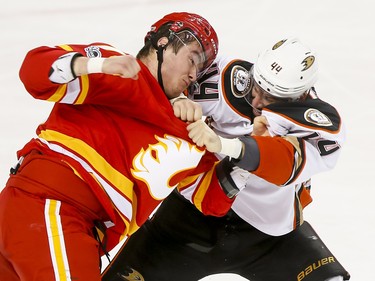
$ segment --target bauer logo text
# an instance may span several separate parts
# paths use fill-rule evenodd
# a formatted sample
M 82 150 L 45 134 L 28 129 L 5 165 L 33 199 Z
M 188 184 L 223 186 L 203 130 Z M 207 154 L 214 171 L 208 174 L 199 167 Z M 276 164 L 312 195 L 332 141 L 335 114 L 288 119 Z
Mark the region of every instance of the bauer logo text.
M 310 274 L 321 267 L 331 263 L 333 263 L 335 262 L 334 257 L 330 256 L 330 257 L 323 258 L 315 262 L 307 267 L 297 275 L 297 281 L 301 281 L 302 280 Z

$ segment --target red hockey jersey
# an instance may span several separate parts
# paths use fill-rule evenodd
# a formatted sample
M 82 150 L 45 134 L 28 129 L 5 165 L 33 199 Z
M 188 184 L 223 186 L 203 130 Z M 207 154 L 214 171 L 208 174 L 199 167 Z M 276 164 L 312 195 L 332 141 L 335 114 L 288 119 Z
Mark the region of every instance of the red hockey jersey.
M 157 81 L 139 60 L 141 68 L 138 80 L 126 79 L 114 75 L 98 74 L 83 75 L 66 84 L 52 83 L 49 79 L 49 70 L 56 59 L 69 52 L 78 52 L 87 57 L 106 57 L 124 54 L 111 46 L 101 43 L 89 45 L 66 45 L 55 47 L 40 47 L 30 51 L 27 55 L 20 70 L 20 77 L 27 90 L 34 98 L 56 102 L 48 119 L 37 128 L 38 137 L 30 141 L 23 149 L 18 152 L 19 157 L 26 154 L 32 149 L 37 149 L 46 154 L 58 156 L 68 163 L 84 181 L 88 183 L 111 218 L 111 222 L 105 224 L 121 236 L 133 234 L 163 199 L 182 181 L 184 186 L 198 183 L 196 198 L 197 207 L 204 213 L 212 215 L 224 215 L 232 203 L 222 191 L 215 177 L 214 165 L 217 160 L 215 156 L 195 146 L 188 137 L 185 123 L 175 117 L 170 103 Z M 117 244 L 120 239 L 116 238 L 109 246 Z

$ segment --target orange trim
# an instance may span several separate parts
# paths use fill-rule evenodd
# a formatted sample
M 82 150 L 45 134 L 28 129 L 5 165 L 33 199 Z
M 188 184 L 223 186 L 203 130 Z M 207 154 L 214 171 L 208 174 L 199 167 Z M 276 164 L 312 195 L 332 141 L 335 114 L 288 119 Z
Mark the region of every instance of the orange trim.
M 239 61 L 241 61 L 238 59 L 234 59 L 227 64 L 225 68 L 221 71 L 221 86 L 223 95 L 222 95 L 225 100 L 227 105 L 235 112 L 242 117 L 246 119 L 250 120 L 249 116 L 247 116 L 238 111 L 235 107 L 232 106 L 232 105 L 227 98 L 227 93 L 225 87 L 225 81 L 224 77 L 226 72 L 229 67 L 231 67 L 234 62 Z
M 340 126 L 339 125 L 338 130 L 334 131 L 326 129 L 322 128 L 324 127 L 319 127 L 319 129 L 315 126 L 308 126 L 308 125 L 297 122 L 296 120 L 291 118 L 286 115 L 282 114 L 278 112 L 274 112 L 274 111 L 268 109 L 268 108 L 264 108 L 261 110 L 266 111 L 279 115 L 286 119 L 287 119 L 293 123 L 294 123 L 300 126 L 314 130 L 314 131 L 319 130 L 334 134 L 336 134 L 340 132 L 341 123 Z

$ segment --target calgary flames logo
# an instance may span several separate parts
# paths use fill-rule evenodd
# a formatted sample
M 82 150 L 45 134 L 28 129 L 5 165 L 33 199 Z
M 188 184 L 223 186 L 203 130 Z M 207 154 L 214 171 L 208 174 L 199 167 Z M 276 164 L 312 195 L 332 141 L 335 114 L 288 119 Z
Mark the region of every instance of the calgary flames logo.
M 205 152 L 198 149 L 197 147 L 182 139 L 167 135 L 163 138 L 155 136 L 158 141 L 158 143 L 149 146 L 146 150 L 142 149 L 135 157 L 133 161 L 133 167 L 132 172 L 133 176 L 142 181 L 148 186 L 149 192 L 156 200 L 161 200 L 168 196 L 177 185 L 177 183 L 170 183 L 173 176 L 179 173 L 196 167 Z

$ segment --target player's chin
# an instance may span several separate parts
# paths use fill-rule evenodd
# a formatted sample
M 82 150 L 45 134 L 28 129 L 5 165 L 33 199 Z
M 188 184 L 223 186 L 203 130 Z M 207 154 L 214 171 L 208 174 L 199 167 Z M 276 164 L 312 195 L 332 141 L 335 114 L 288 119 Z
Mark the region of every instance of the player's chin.
M 254 117 L 255 116 L 261 116 L 261 110 L 253 110 Z
M 178 92 L 181 93 L 182 93 L 186 90 L 188 89 L 189 85 L 190 84 L 188 84 L 184 82 L 180 84 L 178 88 Z

